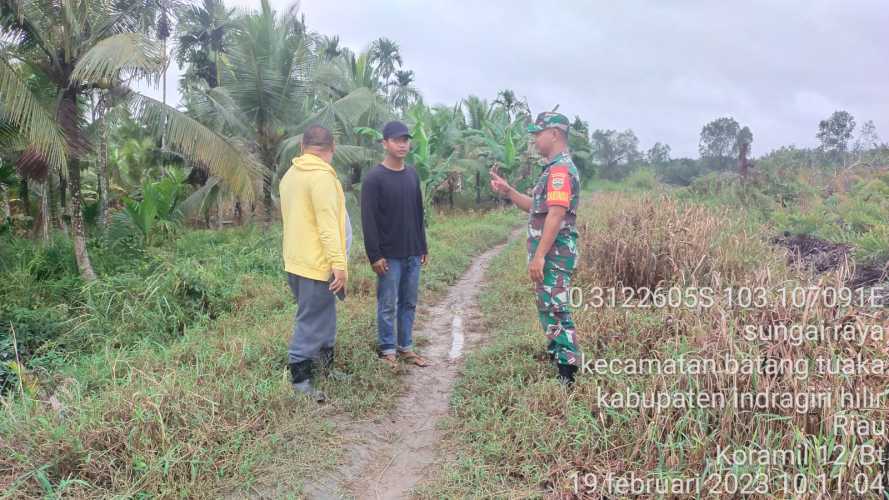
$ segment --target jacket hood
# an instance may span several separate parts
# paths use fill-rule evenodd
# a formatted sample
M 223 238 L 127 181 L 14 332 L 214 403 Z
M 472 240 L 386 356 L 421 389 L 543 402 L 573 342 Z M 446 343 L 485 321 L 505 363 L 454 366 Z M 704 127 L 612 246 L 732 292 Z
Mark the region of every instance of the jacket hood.
M 298 170 L 305 171 L 320 170 L 327 171 L 335 175 L 336 173 L 332 166 L 327 163 L 322 159 L 314 154 L 307 153 L 297 157 L 292 160 L 292 166 Z

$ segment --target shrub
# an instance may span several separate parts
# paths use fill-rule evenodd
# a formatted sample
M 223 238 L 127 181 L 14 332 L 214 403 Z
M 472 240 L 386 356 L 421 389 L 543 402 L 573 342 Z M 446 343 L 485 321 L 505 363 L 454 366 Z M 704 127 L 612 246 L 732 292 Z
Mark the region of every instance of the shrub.
M 649 168 L 641 168 L 634 171 L 624 180 L 625 184 L 634 189 L 639 190 L 653 190 L 658 184 L 656 176 L 653 170 Z

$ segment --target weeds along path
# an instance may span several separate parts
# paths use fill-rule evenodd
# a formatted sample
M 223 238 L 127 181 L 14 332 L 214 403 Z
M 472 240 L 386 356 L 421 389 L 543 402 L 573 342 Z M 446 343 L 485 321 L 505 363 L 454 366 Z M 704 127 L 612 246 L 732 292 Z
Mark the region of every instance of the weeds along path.
M 346 446 L 345 463 L 332 474 L 305 485 L 305 496 L 313 499 L 346 498 L 394 499 L 410 497 L 411 491 L 424 476 L 424 471 L 437 460 L 440 434 L 436 427 L 438 421 L 448 413 L 451 393 L 461 365 L 464 349 L 471 349 L 481 341 L 483 332 L 478 329 L 479 312 L 477 302 L 487 268 L 492 258 L 506 246 L 508 242 L 490 249 L 476 258 L 458 282 L 449 289 L 446 297 L 423 312 L 415 334 L 429 341 L 420 350 L 432 364 L 424 368 L 407 366 L 406 386 L 393 411 L 372 421 L 340 422 L 341 433 Z M 520 234 L 520 229 L 512 233 L 510 242 Z

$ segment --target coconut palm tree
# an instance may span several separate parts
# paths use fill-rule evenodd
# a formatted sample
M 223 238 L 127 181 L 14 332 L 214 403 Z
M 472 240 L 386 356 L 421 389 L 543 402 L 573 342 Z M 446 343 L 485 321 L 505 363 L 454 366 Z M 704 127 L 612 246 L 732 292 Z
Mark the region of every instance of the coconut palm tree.
M 273 203 L 272 190 L 276 174 L 278 152 L 283 141 L 292 135 L 292 128 L 303 121 L 311 109 L 309 77 L 314 61 L 310 38 L 295 6 L 281 14 L 273 10 L 267 0 L 263 0 L 259 11 L 246 14 L 238 20 L 228 47 L 227 64 L 223 67 L 221 85 L 195 98 L 193 110 L 201 121 L 209 123 L 234 141 L 241 142 L 263 165 L 262 190 L 266 223 L 271 219 Z
M 357 54 L 344 50 L 340 57 L 318 66 L 313 75 L 312 108 L 314 112 L 299 126 L 294 128 L 294 134 L 282 147 L 279 153 L 279 168 L 281 172 L 289 166 L 290 159 L 298 151 L 301 128 L 312 122 L 320 123 L 331 129 L 338 138 L 334 164 L 341 173 L 345 189 L 350 190 L 360 182 L 363 170 L 374 165 L 379 158 L 376 129 L 386 120 L 391 118 L 391 110 L 383 94 L 383 86 L 376 73 L 368 50 Z
M 234 15 L 235 9 L 226 8 L 222 0 L 202 0 L 201 4 L 184 6 L 176 11 L 177 22 L 175 32 L 178 45 L 176 52 L 177 63 L 185 68 L 179 82 L 184 107 L 201 122 L 212 128 L 215 124 L 204 122 L 196 111 L 206 99 L 205 94 L 220 84 L 225 52 L 236 26 Z M 199 165 L 193 165 L 186 182 L 201 187 L 205 186 L 209 177 L 205 169 Z M 203 208 L 207 200 L 202 198 L 198 203 L 189 203 Z M 193 195 L 206 197 L 207 191 L 200 189 Z M 219 183 L 213 181 L 214 187 Z
M 157 16 L 155 22 L 155 35 L 161 44 L 161 52 L 162 56 L 161 63 L 161 74 L 160 78 L 162 87 L 162 101 L 163 105 L 167 105 L 167 72 L 169 65 L 167 41 L 171 34 L 171 15 L 173 10 L 181 7 L 181 3 L 176 0 L 155 0 L 157 9 Z M 166 122 L 164 122 L 164 126 L 161 133 L 161 149 L 166 150 Z
M 466 113 L 466 124 L 469 129 L 481 130 L 488 119 L 491 113 L 492 108 L 487 101 L 473 95 L 471 95 L 462 101 L 462 105 Z
M 6 57 L 0 58 L 0 95 L 4 96 L 3 117 L 17 127 L 31 149 L 30 162 L 43 162 L 61 172 L 66 172 L 70 189 L 72 229 L 76 261 L 82 277 L 87 281 L 96 279 L 87 251 L 82 209 L 81 182 L 83 159 L 93 149 L 83 134 L 85 103 L 91 92 L 100 89 L 113 92 L 132 109 L 138 119 L 153 125 L 158 135 L 165 133 L 169 147 L 187 157 L 203 162 L 216 174 L 223 177 L 247 198 L 252 196 L 252 174 L 244 154 L 215 133 L 188 116 L 153 99 L 135 92 L 123 84 L 128 78 L 137 77 L 156 81 L 163 70 L 164 57 L 161 44 L 149 34 L 148 24 L 155 18 L 157 4 L 136 2 L 130 3 L 71 0 L 60 2 L 48 0 L 0 0 L 0 9 L 6 14 L 0 21 L 6 40 L 12 40 L 4 46 Z M 22 80 L 22 76 L 9 61 L 15 61 L 46 77 L 54 86 L 57 101 L 53 107 L 44 106 Z
M 378 97 L 384 96 L 384 85 L 378 77 L 369 50 L 357 54 L 344 50 L 341 56 L 318 66 L 313 72 L 312 76 L 313 86 L 313 93 L 319 102 L 331 102 L 342 98 L 358 89 L 365 88 Z

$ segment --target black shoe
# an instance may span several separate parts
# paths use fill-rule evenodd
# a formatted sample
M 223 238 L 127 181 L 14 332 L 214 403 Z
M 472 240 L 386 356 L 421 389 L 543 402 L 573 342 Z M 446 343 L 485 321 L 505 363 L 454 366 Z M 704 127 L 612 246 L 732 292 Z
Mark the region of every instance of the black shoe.
M 560 383 L 569 387 L 573 386 L 575 379 L 575 374 L 579 368 L 574 365 L 558 364 L 558 373 L 559 371 L 558 379 Z

